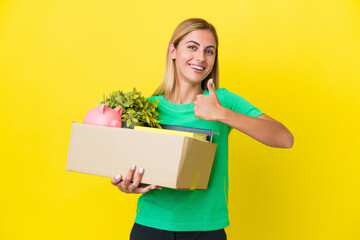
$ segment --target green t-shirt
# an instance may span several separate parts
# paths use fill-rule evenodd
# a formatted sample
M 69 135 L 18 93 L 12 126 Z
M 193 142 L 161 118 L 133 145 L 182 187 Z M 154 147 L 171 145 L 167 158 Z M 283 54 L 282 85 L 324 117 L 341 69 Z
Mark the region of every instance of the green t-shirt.
M 211 174 L 207 190 L 179 190 L 164 188 L 161 190 L 153 190 L 139 197 L 135 222 L 139 224 L 154 228 L 171 231 L 209 231 L 221 229 L 227 227 L 229 224 L 227 203 L 228 201 L 228 136 L 232 127 L 220 122 L 214 121 L 207 121 L 194 116 L 194 103 L 184 104 L 176 104 L 169 102 L 161 95 L 152 97 L 153 100 L 159 99 L 159 106 L 157 110 L 159 113 L 158 119 L 164 124 L 206 129 L 210 129 L 220 134 L 213 136 L 213 143 L 217 143 L 217 147 Z M 253 117 L 257 117 L 263 113 L 243 98 L 223 88 L 219 88 L 216 92 L 222 106 L 237 112 Z M 204 95 L 210 94 L 206 89 Z

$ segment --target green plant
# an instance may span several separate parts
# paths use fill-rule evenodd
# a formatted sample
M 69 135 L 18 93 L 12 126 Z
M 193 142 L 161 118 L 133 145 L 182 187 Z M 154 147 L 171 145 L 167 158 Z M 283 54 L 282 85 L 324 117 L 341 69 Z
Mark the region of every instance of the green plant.
M 109 97 L 103 96 L 103 100 L 100 100 L 100 104 L 106 104 L 110 108 L 114 108 L 120 106 L 123 108 L 122 121 L 126 123 L 128 128 L 133 123 L 143 123 L 147 124 L 151 127 L 156 127 L 161 128 L 159 119 L 157 119 L 158 113 L 156 109 L 158 106 L 158 100 L 152 101 L 148 98 L 141 96 L 141 92 L 137 92 L 136 88 L 133 88 L 133 90 L 126 93 L 122 91 L 116 91 L 109 93 Z

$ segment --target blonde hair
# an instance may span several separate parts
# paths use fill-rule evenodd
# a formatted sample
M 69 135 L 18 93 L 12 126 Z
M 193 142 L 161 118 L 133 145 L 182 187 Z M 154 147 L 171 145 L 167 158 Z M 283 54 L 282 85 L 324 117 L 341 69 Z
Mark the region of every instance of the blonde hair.
M 201 85 L 202 89 L 207 89 L 207 83 L 209 79 L 212 79 L 216 89 L 218 89 L 219 81 L 218 56 L 218 47 L 219 43 L 216 31 L 213 25 L 207 22 L 206 20 L 198 18 L 192 18 L 185 20 L 178 25 L 174 31 L 171 37 L 169 44 L 173 44 L 175 48 L 178 46 L 179 42 L 183 39 L 185 35 L 195 30 L 209 30 L 214 36 L 216 44 L 215 55 L 215 59 L 212 71 L 209 74 L 202 82 Z M 175 60 L 172 59 L 169 52 L 169 49 L 167 49 L 167 54 L 166 59 L 165 70 L 164 75 L 162 81 L 159 86 L 155 91 L 152 96 L 160 95 L 164 94 L 166 97 L 174 90 L 175 86 Z

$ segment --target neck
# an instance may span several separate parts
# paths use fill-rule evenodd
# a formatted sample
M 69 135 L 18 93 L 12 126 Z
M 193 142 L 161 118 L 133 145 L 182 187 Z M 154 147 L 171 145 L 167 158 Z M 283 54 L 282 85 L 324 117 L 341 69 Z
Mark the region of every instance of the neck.
M 196 100 L 196 96 L 203 93 L 203 89 L 201 87 L 201 82 L 200 84 L 192 85 L 188 83 L 184 82 L 176 81 L 175 88 L 167 97 L 167 100 L 173 103 L 178 104 L 186 104 L 194 102 Z

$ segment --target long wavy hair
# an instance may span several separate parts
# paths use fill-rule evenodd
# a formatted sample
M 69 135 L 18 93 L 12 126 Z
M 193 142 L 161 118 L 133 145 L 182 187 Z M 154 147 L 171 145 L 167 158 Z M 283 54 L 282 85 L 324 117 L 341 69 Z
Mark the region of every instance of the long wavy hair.
M 207 84 L 208 80 L 212 78 L 216 89 L 218 89 L 219 83 L 218 53 L 218 47 L 219 43 L 217 34 L 214 26 L 203 19 L 199 18 L 192 18 L 185 20 L 178 25 L 174 31 L 171 37 L 169 44 L 173 44 L 176 49 L 179 43 L 183 39 L 185 35 L 195 30 L 207 30 L 211 31 L 214 36 L 216 44 L 215 55 L 215 59 L 212 71 L 209 74 L 202 82 L 201 85 L 202 89 L 207 89 Z M 159 86 L 155 91 L 152 96 L 160 95 L 165 94 L 163 95 L 167 96 L 175 90 L 175 60 L 171 58 L 168 47 L 167 52 L 165 70 L 164 75 L 162 81 Z

